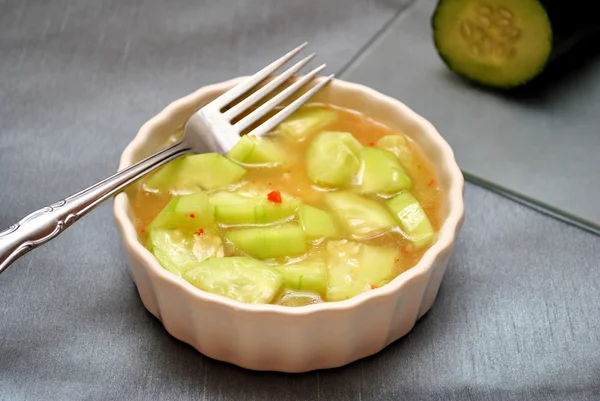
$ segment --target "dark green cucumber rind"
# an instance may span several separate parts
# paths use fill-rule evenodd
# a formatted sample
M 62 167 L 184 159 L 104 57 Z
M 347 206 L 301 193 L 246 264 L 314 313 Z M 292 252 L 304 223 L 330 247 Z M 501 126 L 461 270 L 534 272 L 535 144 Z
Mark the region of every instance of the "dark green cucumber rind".
M 552 50 L 540 69 L 535 73 L 518 81 L 501 85 L 490 84 L 460 71 L 455 68 L 450 57 L 441 51 L 436 33 L 440 32 L 437 22 L 437 18 L 441 5 L 448 0 L 439 0 L 431 17 L 431 23 L 434 45 L 441 59 L 450 70 L 472 82 L 488 87 L 493 87 L 507 90 L 526 85 L 544 72 L 553 61 L 567 53 L 578 44 L 596 33 L 600 32 L 600 20 L 597 13 L 600 9 L 595 0 L 580 0 L 567 3 L 566 0 L 537 0 L 546 11 L 551 27 Z

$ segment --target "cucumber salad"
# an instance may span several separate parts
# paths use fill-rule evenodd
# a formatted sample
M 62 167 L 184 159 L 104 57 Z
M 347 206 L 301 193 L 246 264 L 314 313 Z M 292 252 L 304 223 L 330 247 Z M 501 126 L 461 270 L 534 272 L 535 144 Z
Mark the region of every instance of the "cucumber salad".
M 438 185 L 434 167 L 414 142 L 402 134 L 359 113 L 329 105 L 313 103 L 305 106 L 279 126 L 272 134 L 261 138 L 244 136 L 226 156 L 215 153 L 187 155 L 171 162 L 137 184 L 131 197 L 140 239 L 164 269 L 183 278 L 201 290 L 246 303 L 269 303 L 290 306 L 301 306 L 315 303 L 341 301 L 385 285 L 403 272 L 415 265 L 434 240 L 441 221 L 442 194 Z

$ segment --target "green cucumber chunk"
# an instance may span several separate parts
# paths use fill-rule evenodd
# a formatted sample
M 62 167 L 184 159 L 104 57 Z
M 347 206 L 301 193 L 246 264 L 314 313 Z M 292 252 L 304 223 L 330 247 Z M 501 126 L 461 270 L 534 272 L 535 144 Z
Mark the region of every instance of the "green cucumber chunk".
M 209 196 L 209 201 L 212 207 L 215 218 L 219 223 L 230 225 L 251 224 L 265 224 L 272 223 L 288 219 L 293 216 L 300 205 L 302 201 L 298 198 L 281 193 L 282 203 L 276 203 L 269 201 L 267 197 L 267 192 L 251 192 L 239 190 L 235 192 L 222 191 L 213 193 Z
M 440 0 L 432 17 L 433 38 L 435 46 L 442 59 L 451 70 L 468 79 L 490 87 L 509 88 L 524 84 L 540 74 L 551 59 L 553 48 L 553 36 L 557 39 L 562 39 L 553 33 L 553 27 L 544 5 L 548 5 L 550 9 L 557 10 L 557 27 L 578 30 L 570 21 L 563 25 L 563 18 L 578 20 L 585 14 L 584 4 L 558 6 L 555 0 L 487 0 L 483 1 L 465 0 Z M 580 7 L 579 17 L 575 17 L 572 10 Z M 566 13 L 567 17 L 560 16 Z
M 361 162 L 361 167 L 358 176 L 357 182 L 361 193 L 370 194 L 394 194 L 412 187 L 412 181 L 395 156 L 391 153 L 385 150 L 368 147 L 362 149 L 360 156 Z
M 149 229 L 146 243 L 146 247 L 155 257 L 161 266 L 170 272 L 179 275 L 194 266 L 198 261 L 193 252 L 193 239 L 192 235 L 187 235 L 178 230 L 157 229 Z
M 432 242 L 435 233 L 429 220 L 425 212 L 416 198 L 407 191 L 401 193 L 386 201 L 387 205 L 394 215 L 401 229 L 412 243 L 416 249 L 420 249 L 428 245 Z
M 206 154 L 197 154 L 184 156 L 174 160 L 164 166 L 156 173 L 149 178 L 144 185 L 146 190 L 152 192 L 167 192 L 171 193 L 194 192 L 201 189 L 210 190 L 234 184 L 240 181 L 247 171 L 241 166 L 217 153 L 208 153 Z
M 283 281 L 282 274 L 277 270 L 257 260 L 247 257 L 226 257 L 222 258 L 210 258 L 198 264 L 184 274 L 183 278 L 201 290 L 233 299 L 240 302 L 255 304 L 270 303 L 280 289 Z
M 186 231 L 198 231 L 200 228 L 205 229 L 212 228 L 215 223 L 213 214 L 213 210 L 209 203 L 208 196 L 204 191 L 190 194 L 173 197 L 169 202 L 159 213 L 149 225 L 148 229 L 158 228 L 169 229 L 180 229 Z
M 288 224 L 277 227 L 253 228 L 235 230 L 227 233 L 226 238 L 239 250 L 255 258 L 262 259 L 297 256 L 305 253 L 308 249 L 305 235 L 301 227 L 293 224 Z
M 382 149 L 392 153 L 397 157 L 403 167 L 410 172 L 414 171 L 416 162 L 409 142 L 403 135 L 397 134 L 399 135 L 388 135 L 384 136 L 377 141 L 375 145 L 376 148 Z
M 297 291 L 313 292 L 321 294 L 325 293 L 327 289 L 327 274 L 326 261 L 323 259 L 310 259 L 296 263 L 287 265 L 281 265 L 276 268 L 283 274 L 284 282 L 284 287 Z
M 278 132 L 285 137 L 294 141 L 301 141 L 321 130 L 336 120 L 339 114 L 334 110 L 330 110 L 315 108 L 303 108 L 288 118 L 278 126 Z
M 328 242 L 326 247 L 327 251 L 328 287 L 325 300 L 332 302 L 349 299 L 361 293 L 387 284 L 395 277 L 397 271 L 396 264 L 400 256 L 399 250 L 392 248 L 362 244 L 346 240 Z
M 376 201 L 368 199 L 356 194 L 348 192 L 330 192 L 325 195 L 325 202 L 328 208 L 331 212 L 342 224 L 349 233 L 355 237 L 360 238 L 368 237 L 380 234 L 389 230 L 397 225 L 393 217 L 386 208 Z
M 240 139 L 228 154 L 229 158 L 243 164 L 250 165 L 257 165 L 261 167 L 274 167 L 284 164 L 288 159 L 286 152 L 270 138 L 255 137 L 244 135 Z
M 306 163 L 307 175 L 312 182 L 320 186 L 327 187 L 340 187 L 349 183 L 357 172 L 360 166 L 359 154 L 363 146 L 349 133 L 345 132 L 321 132 L 309 145 L 306 152 Z
M 323 210 L 307 205 L 301 205 L 298 209 L 298 215 L 299 221 L 306 235 L 307 239 L 312 240 L 323 238 L 337 237 L 339 234 L 334 221 L 329 213 Z
M 205 232 L 201 235 L 182 232 L 181 230 L 174 230 L 158 228 L 149 229 L 146 246 L 149 250 L 156 258 L 161 265 L 167 270 L 175 274 L 180 275 L 194 266 L 199 262 L 212 257 L 224 257 L 224 252 L 223 241 L 219 236 Z

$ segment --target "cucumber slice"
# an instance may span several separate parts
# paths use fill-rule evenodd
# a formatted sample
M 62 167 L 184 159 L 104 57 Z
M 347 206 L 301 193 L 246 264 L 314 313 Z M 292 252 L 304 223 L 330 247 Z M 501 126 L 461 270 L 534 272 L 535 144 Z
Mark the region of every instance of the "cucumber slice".
M 378 140 L 375 145 L 378 148 L 383 149 L 395 155 L 398 159 L 403 167 L 409 171 L 413 171 L 416 167 L 415 159 L 408 141 L 403 135 L 399 134 L 397 135 L 386 135 Z
M 318 185 L 326 187 L 340 187 L 346 184 L 351 180 L 358 170 L 360 166 L 360 161 L 358 156 L 362 146 L 350 133 L 340 132 L 323 132 L 316 137 L 309 145 L 306 152 L 306 161 L 307 175 L 312 182 Z
M 170 272 L 179 275 L 193 267 L 198 261 L 193 251 L 193 239 L 192 235 L 184 235 L 180 230 L 152 229 L 148 232 L 146 244 L 147 249 L 154 255 L 161 266 Z
M 215 224 L 213 215 L 213 211 L 209 203 L 208 197 L 205 192 L 198 192 L 187 195 L 176 196 L 165 206 L 149 225 L 148 229 L 158 228 L 169 229 L 181 229 L 185 231 L 196 231 L 201 228 L 206 229 L 212 228 Z
M 283 281 L 282 274 L 277 270 L 257 260 L 247 257 L 227 257 L 223 258 L 210 258 L 183 274 L 184 279 L 201 290 L 233 299 L 240 302 L 254 304 L 271 302 L 280 289 Z
M 412 181 L 393 154 L 385 150 L 368 147 L 362 150 L 360 155 L 361 163 L 361 167 L 358 176 L 357 182 L 360 193 L 373 194 L 394 194 L 412 187 Z
M 279 227 L 257 228 L 241 229 L 227 233 L 226 238 L 237 248 L 241 251 L 251 256 L 261 259 L 298 256 L 305 253 L 308 249 L 305 235 L 301 227 L 293 224 L 287 224 Z
M 228 154 L 229 158 L 248 165 L 256 165 L 262 167 L 272 167 L 279 166 L 285 163 L 288 158 L 286 152 L 269 138 L 253 137 L 247 135 L 240 137 L 240 139 Z
M 413 244 L 417 250 L 429 245 L 432 241 L 435 233 L 427 216 L 417 199 L 412 196 L 409 192 L 403 192 L 386 201 L 388 207 L 392 211 L 402 230 Z
M 282 265 L 278 266 L 278 270 L 283 274 L 284 282 L 284 286 L 290 289 L 298 291 L 315 292 L 315 293 L 324 294 L 327 288 L 327 271 L 325 259 L 310 259 L 298 263 L 287 265 Z
M 356 270 L 355 280 L 360 281 L 364 281 L 368 282 L 371 288 L 380 287 L 390 282 L 396 275 L 397 271 L 396 264 L 400 258 L 400 250 L 389 247 L 377 246 L 362 244 L 359 256 L 359 264 L 360 268 Z
M 348 299 L 369 290 L 389 283 L 396 276 L 396 263 L 400 256 L 398 250 L 392 248 L 368 245 L 346 240 L 328 242 L 326 247 L 327 251 L 328 286 L 326 300 L 332 302 Z
M 230 225 L 247 224 L 263 224 L 272 223 L 288 219 L 293 216 L 298 208 L 301 204 L 301 200 L 286 194 L 281 194 L 282 199 L 282 203 L 275 203 L 268 200 L 266 192 L 253 193 L 242 191 L 230 192 L 223 191 L 214 193 L 209 196 L 209 201 L 213 208 L 213 212 L 216 219 L 219 223 Z
M 152 192 L 168 192 L 173 193 L 190 192 L 194 192 L 200 189 L 210 190 L 230 185 L 239 182 L 245 174 L 246 170 L 237 164 L 216 153 L 208 153 L 206 154 L 196 154 L 181 157 L 165 165 L 144 184 L 145 190 Z
M 301 225 L 306 235 L 307 239 L 311 240 L 334 237 L 338 236 L 338 231 L 332 218 L 328 212 L 308 205 L 301 205 L 298 209 L 298 217 Z
M 301 141 L 321 130 L 336 120 L 338 116 L 337 111 L 317 108 L 303 108 L 285 120 L 278 128 L 279 133 L 285 137 L 294 141 Z
M 349 233 L 358 238 L 364 238 L 380 234 L 389 230 L 397 225 L 395 221 L 386 208 L 377 202 L 349 192 L 332 192 L 325 195 L 325 202 L 329 209 L 334 215 L 343 225 Z
M 587 7 L 581 2 L 574 5 L 554 0 L 440 0 L 432 17 L 433 37 L 435 45 L 442 59 L 451 70 L 471 80 L 490 87 L 509 88 L 519 86 L 529 81 L 542 72 L 551 59 L 553 50 L 576 36 L 571 34 L 582 32 L 586 29 L 584 19 L 590 20 L 584 14 L 591 11 L 591 4 Z M 553 11 L 553 24 L 547 11 Z

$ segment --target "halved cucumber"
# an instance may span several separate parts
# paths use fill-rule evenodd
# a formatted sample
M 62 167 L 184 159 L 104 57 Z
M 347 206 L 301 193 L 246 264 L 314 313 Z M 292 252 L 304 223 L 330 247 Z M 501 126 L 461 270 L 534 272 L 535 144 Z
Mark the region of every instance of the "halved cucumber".
M 200 229 L 208 229 L 214 226 L 215 222 L 213 215 L 213 211 L 208 200 L 208 195 L 204 192 L 191 193 L 193 194 L 177 196 L 173 198 L 159 213 L 149 225 L 148 229 L 158 228 L 169 229 L 180 229 L 186 231 L 196 231 Z
M 217 153 L 207 153 L 184 156 L 174 160 L 165 165 L 144 184 L 145 190 L 153 192 L 169 192 L 173 193 L 188 192 L 194 192 L 203 189 L 210 190 L 230 185 L 239 182 L 247 171 L 241 166 Z
M 369 147 L 365 147 L 360 154 L 361 166 L 357 178 L 358 189 L 361 193 L 370 194 L 394 194 L 398 192 L 412 187 L 412 181 L 395 156 L 391 153 L 385 150 Z
M 302 108 L 284 121 L 278 128 L 279 133 L 285 137 L 294 141 L 301 141 L 321 130 L 334 121 L 335 121 L 338 115 L 338 111 L 318 108 Z
M 256 165 L 262 167 L 273 167 L 281 165 L 288 159 L 286 152 L 270 138 L 255 137 L 244 135 L 240 139 L 228 154 L 229 158 L 248 165 Z
M 308 250 L 305 234 L 300 226 L 292 224 L 288 224 L 278 227 L 255 228 L 241 229 L 226 233 L 226 238 L 237 248 L 241 251 L 249 255 L 259 259 L 263 259 L 298 256 L 304 253 Z
M 386 201 L 387 205 L 393 213 L 402 230 L 418 250 L 430 244 L 434 237 L 434 231 L 430 222 L 425 212 L 416 198 L 414 198 L 407 190 Z
M 397 225 L 393 217 L 386 208 L 377 202 L 349 192 L 333 192 L 325 194 L 325 202 L 329 209 L 337 218 L 351 235 L 358 238 L 363 238 L 377 235 L 389 230 Z
M 268 200 L 266 192 L 250 192 L 239 190 L 235 192 L 222 191 L 213 193 L 209 197 L 209 201 L 212 206 L 215 218 L 219 223 L 231 225 L 246 224 L 264 224 L 271 223 L 287 219 L 294 215 L 301 203 L 299 198 L 292 197 L 286 194 L 281 194 L 282 199 L 281 203 L 275 203 Z
M 257 260 L 247 257 L 227 257 L 223 258 L 210 258 L 190 269 L 182 276 L 191 284 L 204 291 L 224 296 L 245 303 L 267 303 L 271 302 L 280 289 L 283 281 L 282 274 L 277 270 Z
M 550 60 L 554 49 L 558 46 L 559 33 L 574 33 L 579 31 L 580 27 L 576 26 L 576 19 L 569 21 L 561 15 L 561 10 L 566 14 L 572 14 L 571 8 L 576 9 L 582 5 L 577 2 L 573 4 L 552 0 L 440 0 L 432 17 L 433 35 L 435 45 L 443 61 L 455 72 L 473 81 L 489 86 L 507 88 L 518 86 L 530 81 L 544 69 Z M 551 10 L 554 18 L 554 23 L 549 16 Z
M 345 132 L 322 132 L 309 145 L 306 152 L 306 161 L 307 175 L 312 182 L 318 185 L 326 187 L 340 187 L 349 183 L 359 169 L 360 165 L 359 154 L 363 146 L 349 133 Z

